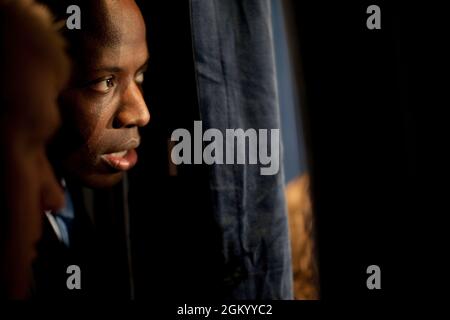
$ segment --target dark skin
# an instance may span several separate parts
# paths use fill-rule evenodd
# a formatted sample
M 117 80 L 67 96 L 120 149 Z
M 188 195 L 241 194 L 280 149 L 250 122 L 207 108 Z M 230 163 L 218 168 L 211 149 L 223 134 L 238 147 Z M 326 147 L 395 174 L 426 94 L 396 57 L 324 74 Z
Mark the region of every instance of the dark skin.
M 125 171 L 131 169 L 137 161 L 136 149 L 140 142 L 138 128 L 145 126 L 151 118 L 142 93 L 142 87 L 148 59 L 145 24 L 140 11 L 135 2 L 131 0 L 122 0 L 118 1 L 100 1 L 84 15 L 85 27 L 77 38 L 75 43 L 71 41 L 71 46 L 76 48 L 73 52 L 75 63 L 74 73 L 70 85 L 61 96 L 60 102 L 64 121 L 65 131 L 61 132 L 59 152 L 58 156 L 63 158 L 62 167 L 65 177 L 77 180 L 86 186 L 99 188 L 112 186 L 121 180 Z

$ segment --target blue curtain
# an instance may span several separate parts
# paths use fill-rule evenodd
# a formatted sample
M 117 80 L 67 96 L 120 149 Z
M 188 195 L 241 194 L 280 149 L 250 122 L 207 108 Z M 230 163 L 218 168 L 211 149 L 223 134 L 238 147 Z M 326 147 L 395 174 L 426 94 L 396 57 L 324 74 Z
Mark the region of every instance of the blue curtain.
M 191 0 L 191 15 L 195 69 L 196 73 L 200 112 L 204 129 L 216 128 L 225 132 L 226 128 L 259 129 L 269 129 L 280 128 L 279 104 L 277 94 L 277 89 L 271 4 L 269 0 Z M 215 218 L 222 231 L 222 251 L 226 272 L 222 281 L 229 299 L 292 299 L 292 273 L 287 218 L 284 197 L 283 165 L 277 175 L 260 175 L 260 165 L 214 165 L 210 167 L 210 187 L 212 191 Z

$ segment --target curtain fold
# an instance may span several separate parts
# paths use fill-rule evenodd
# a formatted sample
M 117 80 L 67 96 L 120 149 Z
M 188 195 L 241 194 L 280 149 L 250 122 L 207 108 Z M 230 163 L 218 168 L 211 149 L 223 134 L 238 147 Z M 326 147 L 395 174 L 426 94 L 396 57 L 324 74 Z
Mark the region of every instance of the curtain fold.
M 275 66 L 270 2 L 266 0 L 191 0 L 191 17 L 194 58 L 200 113 L 204 130 L 215 128 L 225 133 L 225 129 L 280 129 L 280 123 Z M 222 232 L 222 253 L 225 265 L 223 279 L 226 297 L 232 299 L 292 299 L 292 274 L 288 227 L 285 203 L 282 162 L 280 158 L 280 169 L 276 175 L 260 175 L 261 165 L 244 165 L 234 164 L 210 166 L 210 182 L 215 218 Z

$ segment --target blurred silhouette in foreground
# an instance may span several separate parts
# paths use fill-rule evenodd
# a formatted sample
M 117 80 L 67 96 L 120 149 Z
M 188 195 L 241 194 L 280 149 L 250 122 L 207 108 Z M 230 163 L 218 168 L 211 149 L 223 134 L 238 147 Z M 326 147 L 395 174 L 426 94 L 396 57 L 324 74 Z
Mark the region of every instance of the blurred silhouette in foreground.
M 36 254 L 35 246 L 41 235 L 44 210 L 56 210 L 63 205 L 64 200 L 61 188 L 55 178 L 46 154 L 46 144 L 59 126 L 60 120 L 56 102 L 59 91 L 67 80 L 69 64 L 63 50 L 64 42 L 53 29 L 50 14 L 42 7 L 37 5 L 31 0 L 0 0 L 0 93 L 0 137 L 2 148 L 0 157 L 0 298 L 21 299 L 28 297 L 30 285 L 31 264 Z

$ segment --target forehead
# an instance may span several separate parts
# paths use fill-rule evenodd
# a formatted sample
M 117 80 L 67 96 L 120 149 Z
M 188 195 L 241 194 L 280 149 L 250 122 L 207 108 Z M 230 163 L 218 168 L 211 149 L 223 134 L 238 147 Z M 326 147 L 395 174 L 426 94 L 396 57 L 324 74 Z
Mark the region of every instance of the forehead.
M 72 47 L 75 60 L 87 68 L 90 65 L 97 65 L 103 61 L 108 61 L 108 63 L 118 63 L 125 58 L 138 54 L 133 58 L 136 60 L 146 59 L 146 57 L 140 57 L 139 54 L 143 55 L 147 55 L 146 35 L 145 24 L 141 14 L 134 1 L 124 1 L 98 1 L 96 5 L 91 8 L 92 12 L 89 13 L 80 33 L 72 43 Z
M 92 38 L 86 38 L 80 48 L 80 50 L 76 55 L 75 60 L 77 64 L 78 73 L 82 72 L 99 70 L 103 68 L 112 68 L 116 67 L 122 69 L 126 69 L 132 71 L 141 67 L 148 59 L 148 50 L 145 38 L 139 39 L 136 41 L 121 41 L 116 45 L 112 46 L 100 43 Z
M 126 43 L 132 44 L 132 43 L 145 38 L 145 24 L 140 11 L 134 1 L 125 0 L 115 1 L 91 1 L 92 5 L 88 7 L 88 11 L 83 15 L 82 26 L 81 30 L 72 31 L 81 34 L 82 41 L 88 38 L 96 39 L 101 45 L 114 47 Z

